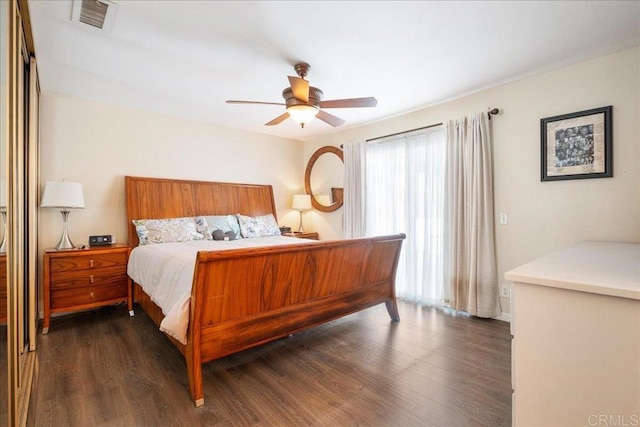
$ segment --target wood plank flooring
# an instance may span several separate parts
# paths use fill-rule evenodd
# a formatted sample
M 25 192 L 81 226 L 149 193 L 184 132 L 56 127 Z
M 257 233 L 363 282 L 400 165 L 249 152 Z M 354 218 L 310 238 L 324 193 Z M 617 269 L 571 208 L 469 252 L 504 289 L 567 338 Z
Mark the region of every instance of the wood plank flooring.
M 400 302 L 401 322 L 391 323 L 383 304 L 275 342 L 206 364 L 203 369 L 205 406 L 195 409 L 189 395 L 185 365 L 182 357 L 138 306 L 135 317 L 130 318 L 123 306 L 53 318 L 49 335 L 40 336 L 38 351 L 39 372 L 31 402 L 28 425 L 33 426 L 393 426 L 511 426 L 510 336 L 508 323 L 470 317 L 431 307 L 422 307 Z

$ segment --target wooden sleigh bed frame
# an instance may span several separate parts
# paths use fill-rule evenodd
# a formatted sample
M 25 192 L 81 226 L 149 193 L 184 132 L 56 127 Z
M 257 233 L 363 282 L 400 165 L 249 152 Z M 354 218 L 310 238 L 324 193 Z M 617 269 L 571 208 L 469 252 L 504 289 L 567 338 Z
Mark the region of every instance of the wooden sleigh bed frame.
M 394 287 L 397 265 L 404 234 L 381 237 L 328 241 L 318 243 L 222 251 L 200 251 L 197 256 L 190 303 L 190 315 L 186 346 L 167 335 L 186 359 L 190 392 L 196 406 L 203 406 L 202 364 L 303 330 L 384 302 L 392 320 L 399 320 Z M 271 185 L 254 185 L 133 177 L 125 176 L 129 243 L 132 248 L 138 245 L 138 238 L 131 220 L 185 217 L 203 215 L 224 215 L 238 213 L 250 216 L 277 214 Z M 134 298 L 158 326 L 163 318 L 162 310 L 130 279 Z

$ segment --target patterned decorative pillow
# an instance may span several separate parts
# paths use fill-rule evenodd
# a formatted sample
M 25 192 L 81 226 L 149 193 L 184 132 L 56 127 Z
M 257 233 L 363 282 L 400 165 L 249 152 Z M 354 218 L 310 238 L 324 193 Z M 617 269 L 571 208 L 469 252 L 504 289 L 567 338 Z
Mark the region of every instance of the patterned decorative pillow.
M 196 226 L 196 231 L 204 236 L 204 239 L 208 240 L 212 240 L 212 235 L 210 230 L 208 226 L 208 222 L 204 216 L 196 216 L 198 217 L 194 217 L 194 219 Z
M 217 230 L 220 230 L 224 233 L 231 231 L 235 234 L 235 239 L 241 238 L 240 227 L 236 215 L 220 215 L 218 216 L 206 216 L 204 217 L 208 225 L 208 230 L 212 233 Z
M 180 218 L 156 219 L 133 220 L 140 245 L 160 243 L 183 242 L 197 240 L 211 239 L 211 235 L 204 217 L 184 217 Z
M 241 234 L 245 238 L 263 237 L 270 236 L 281 235 L 280 231 L 274 216 L 271 214 L 255 217 L 251 217 L 237 214 Z

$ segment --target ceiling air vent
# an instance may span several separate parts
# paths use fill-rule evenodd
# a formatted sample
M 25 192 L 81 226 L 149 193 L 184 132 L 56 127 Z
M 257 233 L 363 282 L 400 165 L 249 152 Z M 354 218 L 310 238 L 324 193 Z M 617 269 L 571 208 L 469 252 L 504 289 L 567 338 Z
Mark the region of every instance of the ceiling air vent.
M 73 4 L 72 21 L 90 26 L 103 31 L 109 31 L 113 23 L 114 16 L 117 8 L 117 4 L 106 0 L 74 0 Z
M 81 22 L 102 29 L 104 24 L 108 8 L 108 5 L 99 1 L 95 0 L 83 0 L 82 2 L 79 20 Z

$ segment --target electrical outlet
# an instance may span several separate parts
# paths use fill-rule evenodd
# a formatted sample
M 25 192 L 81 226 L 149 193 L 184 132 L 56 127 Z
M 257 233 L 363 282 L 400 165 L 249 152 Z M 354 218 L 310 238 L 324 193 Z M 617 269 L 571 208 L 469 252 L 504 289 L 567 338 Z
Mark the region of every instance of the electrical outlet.
M 506 298 L 510 298 L 510 285 L 506 284 L 502 284 L 500 287 L 500 296 Z

